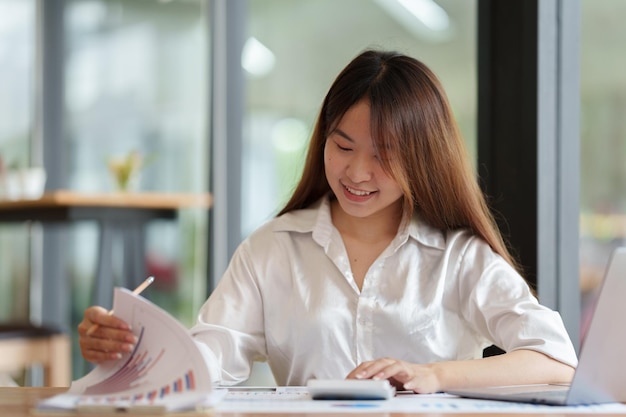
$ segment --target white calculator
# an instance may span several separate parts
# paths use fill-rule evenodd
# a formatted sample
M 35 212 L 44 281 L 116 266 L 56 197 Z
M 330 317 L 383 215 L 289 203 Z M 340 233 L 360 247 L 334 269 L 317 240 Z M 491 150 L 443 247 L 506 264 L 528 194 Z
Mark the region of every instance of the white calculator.
M 396 389 L 386 380 L 377 380 L 367 379 L 363 380 L 351 379 L 312 379 L 307 382 L 307 389 L 313 400 L 386 400 L 391 398 L 395 395 Z

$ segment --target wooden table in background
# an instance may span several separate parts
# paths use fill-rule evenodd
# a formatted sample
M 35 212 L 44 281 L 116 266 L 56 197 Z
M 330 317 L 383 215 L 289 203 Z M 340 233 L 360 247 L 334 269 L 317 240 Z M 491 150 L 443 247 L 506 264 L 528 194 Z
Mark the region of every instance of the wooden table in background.
M 208 209 L 212 206 L 211 194 L 181 193 L 131 192 L 91 193 L 58 190 L 45 193 L 41 198 L 32 200 L 0 200 L 0 223 L 13 222 L 70 223 L 82 221 L 97 221 L 100 226 L 100 237 L 97 268 L 93 302 L 105 306 L 110 306 L 113 284 L 112 279 L 113 271 L 112 264 L 114 235 L 120 235 L 124 243 L 124 265 L 122 269 L 126 286 L 133 287 L 145 279 L 145 253 L 144 244 L 146 224 L 153 220 L 164 219 L 175 219 L 180 209 L 197 207 Z M 60 277 L 53 280 L 60 281 Z M 58 282 L 54 285 L 62 285 Z

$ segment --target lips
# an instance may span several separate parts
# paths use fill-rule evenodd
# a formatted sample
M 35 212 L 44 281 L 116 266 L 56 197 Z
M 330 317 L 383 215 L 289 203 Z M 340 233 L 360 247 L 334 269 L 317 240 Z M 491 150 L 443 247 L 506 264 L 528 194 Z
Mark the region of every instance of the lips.
M 344 197 L 350 201 L 359 203 L 364 202 L 370 199 L 377 191 L 368 191 L 356 189 L 342 184 L 344 192 Z
M 360 190 L 355 189 L 344 185 L 344 188 L 350 193 L 357 196 L 368 196 L 372 194 L 374 192 L 371 192 Z

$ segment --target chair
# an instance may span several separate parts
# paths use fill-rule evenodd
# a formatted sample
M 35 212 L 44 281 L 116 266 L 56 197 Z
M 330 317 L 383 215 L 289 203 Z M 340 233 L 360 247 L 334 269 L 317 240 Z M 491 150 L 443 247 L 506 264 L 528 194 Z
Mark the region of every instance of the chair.
M 11 373 L 28 369 L 36 365 L 41 365 L 43 369 L 45 386 L 69 386 L 71 381 L 71 346 L 70 337 L 59 330 L 45 326 L 36 326 L 29 324 L 0 324 L 0 373 Z
M 505 353 L 505 351 L 495 345 L 491 345 L 483 350 L 483 358 L 499 355 Z

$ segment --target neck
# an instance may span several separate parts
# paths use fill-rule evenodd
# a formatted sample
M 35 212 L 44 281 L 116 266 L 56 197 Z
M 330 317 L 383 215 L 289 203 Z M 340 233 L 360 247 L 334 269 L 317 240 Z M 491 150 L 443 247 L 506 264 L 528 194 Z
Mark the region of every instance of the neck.
M 336 200 L 331 202 L 331 208 L 332 222 L 342 235 L 348 235 L 361 241 L 373 243 L 382 240 L 387 240 L 394 237 L 397 233 L 402 217 L 402 205 L 400 201 L 384 210 L 367 217 L 357 217 L 351 216 L 344 212 Z

